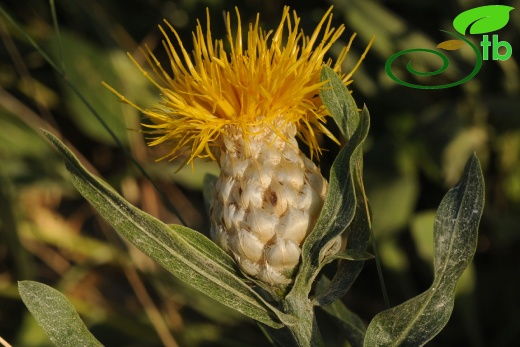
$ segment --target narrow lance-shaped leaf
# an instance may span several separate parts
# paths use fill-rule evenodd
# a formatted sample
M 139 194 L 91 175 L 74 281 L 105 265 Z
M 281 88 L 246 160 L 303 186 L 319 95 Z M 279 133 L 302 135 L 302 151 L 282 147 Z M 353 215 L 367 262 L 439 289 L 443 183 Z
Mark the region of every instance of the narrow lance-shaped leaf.
M 178 278 L 190 284 L 195 288 L 222 303 L 237 310 L 242 313 L 267 325 L 278 328 L 283 325 L 275 320 L 276 315 L 283 316 L 283 314 L 271 307 L 238 276 L 229 260 L 229 256 L 208 240 L 202 244 L 195 245 L 197 238 L 194 231 L 182 226 L 168 226 L 133 206 L 125 200 L 107 184 L 90 174 L 79 162 L 66 146 L 50 133 L 44 131 L 45 134 L 57 148 L 64 158 L 73 183 L 78 190 L 117 231 L 123 237 L 132 243 L 143 252 L 155 260 Z
M 325 306 L 320 308 L 330 315 L 333 321 L 344 335 L 346 335 L 348 341 L 352 347 L 362 347 L 367 327 L 361 318 L 356 314 L 348 309 L 341 300 L 337 300 Z M 331 281 L 322 275 L 317 285 L 317 291 L 319 292 L 330 286 Z
M 199 232 L 184 226 L 176 224 L 169 224 L 170 231 L 183 239 L 209 259 L 219 264 L 231 273 L 238 275 L 239 271 L 234 260 L 211 240 Z
M 368 210 L 368 203 L 364 194 L 363 181 L 363 158 L 362 143 L 365 137 L 361 137 L 359 145 L 354 150 L 350 156 L 348 166 L 343 168 L 350 176 L 346 175 L 343 182 L 350 184 L 348 192 L 344 197 L 351 198 L 336 201 L 344 204 L 345 211 L 354 215 L 352 220 L 345 219 L 346 235 L 348 239 L 347 248 L 344 252 L 346 256 L 337 256 L 325 258 L 319 265 L 319 269 L 334 258 L 348 259 L 348 255 L 357 255 L 350 259 L 356 261 L 340 262 L 338 270 L 329 288 L 323 290 L 321 294 L 312 301 L 317 305 L 326 305 L 340 297 L 346 293 L 361 271 L 365 260 L 369 258 L 366 250 L 370 234 Z M 329 80 L 320 92 L 322 100 L 345 137 L 350 142 L 356 139 L 351 139 L 360 122 L 360 118 L 367 120 L 366 127 L 359 126 L 368 132 L 369 111 L 365 107 L 362 111 L 362 115 L 359 115 L 356 104 L 350 93 L 342 81 L 330 67 L 324 67 L 321 74 L 321 81 Z M 331 174 L 331 187 L 333 187 L 335 177 Z M 333 235 L 338 235 L 332 229 Z
M 322 101 L 335 121 L 346 140 L 350 139 L 357 128 L 359 121 L 359 115 L 356 103 L 349 91 L 334 70 L 327 66 L 324 66 L 321 71 L 320 80 L 329 82 L 320 89 L 320 96 Z
M 52 288 L 44 284 L 32 281 L 21 281 L 19 284 L 19 292 L 23 301 L 33 316 L 52 342 L 59 347 L 70 347 L 81 346 L 96 347 L 103 346 L 90 332 L 84 324 L 76 311 L 64 295 Z
M 350 170 L 356 198 L 355 214 L 345 233 L 347 244 L 345 252 L 362 255 L 369 255 L 366 251 L 370 237 L 370 214 L 367 198 L 364 191 L 362 173 L 363 171 L 362 148 L 358 147 L 351 158 L 350 165 Z M 358 256 L 357 258 L 350 261 L 344 261 L 340 262 L 336 273 L 328 287 L 326 288 L 313 300 L 316 305 L 327 305 L 337 299 L 344 296 L 348 291 L 362 270 L 364 264 L 364 260 L 371 259 L 365 256 L 364 258 Z M 366 113 L 368 118 L 368 110 L 364 107 L 362 114 Z
M 449 319 L 453 308 L 456 283 L 465 269 L 469 264 L 476 250 L 478 227 L 484 204 L 484 182 L 479 162 L 475 154 L 471 156 L 466 165 L 463 176 L 460 182 L 446 194 L 437 211 L 434 226 L 434 280 L 432 285 L 428 290 L 398 306 L 382 312 L 375 316 L 368 327 L 364 345 L 368 347 L 377 346 L 421 346 L 432 339 L 445 325 Z
M 351 158 L 357 150 L 361 155 L 361 147 L 367 136 L 370 122 L 368 112 L 364 112 L 360 116 L 359 124 L 356 130 L 345 147 L 340 151 L 333 164 L 330 175 L 329 189 L 322 210 L 314 228 L 305 241 L 302 250 L 302 264 L 295 280 L 293 291 L 299 291 L 309 287 L 320 269 L 323 261 L 322 252 L 327 243 L 337 236 L 342 233 L 353 220 L 356 207 L 356 199 L 351 172 Z

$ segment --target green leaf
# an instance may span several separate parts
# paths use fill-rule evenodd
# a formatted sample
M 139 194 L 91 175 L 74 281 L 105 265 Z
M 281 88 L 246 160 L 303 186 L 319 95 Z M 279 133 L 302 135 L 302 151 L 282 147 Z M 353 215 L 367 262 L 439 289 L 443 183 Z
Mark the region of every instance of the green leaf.
M 348 341 L 352 347 L 362 347 L 366 331 L 366 325 L 358 315 L 348 309 L 341 300 L 337 300 L 326 306 L 320 308 L 330 315 L 334 322 L 347 337 Z M 323 275 L 318 282 L 318 291 L 320 291 L 324 288 L 330 286 L 330 280 Z
M 210 212 L 209 211 L 211 206 L 211 202 L 213 198 L 214 188 L 218 178 L 217 176 L 211 174 L 207 174 L 204 176 L 203 185 L 203 192 L 204 204 L 206 208 L 206 211 Z
M 359 113 L 355 101 L 343 82 L 335 72 L 329 66 L 324 66 L 321 71 L 320 80 L 329 82 L 320 89 L 320 96 L 322 101 L 335 121 L 346 140 L 350 139 L 357 128 L 359 121 Z
M 298 346 L 298 345 L 293 336 L 290 330 L 285 328 L 279 329 L 275 329 L 265 326 L 258 324 L 259 328 L 261 329 L 265 336 L 271 344 L 271 345 L 275 347 L 279 347 Z
M 323 257 L 322 252 L 325 246 L 333 239 L 344 231 L 353 220 L 357 204 L 355 190 L 359 178 L 358 173 L 362 173 L 362 145 L 367 136 L 370 122 L 368 111 L 363 111 L 360 116 L 358 127 L 347 144 L 339 153 L 332 166 L 328 191 L 322 210 L 314 228 L 305 240 L 302 249 L 302 262 L 294 284 L 293 291 L 297 292 L 304 291 L 308 292 L 313 280 L 317 275 L 323 264 Z
M 341 107 L 339 111 L 345 121 L 339 124 L 348 139 L 347 145 L 340 151 L 333 164 L 331 170 L 328 191 L 319 217 L 313 229 L 304 241 L 302 248 L 302 260 L 292 288 L 285 298 L 284 306 L 289 313 L 297 317 L 305 317 L 305 321 L 301 321 L 298 325 L 289 327 L 298 343 L 304 345 L 320 346 L 324 345 L 318 330 L 317 323 L 309 314 L 315 303 L 308 298 L 314 280 L 323 266 L 326 262 L 326 253 L 332 240 L 345 231 L 353 219 L 357 207 L 355 188 L 358 184 L 357 180 L 362 172 L 362 146 L 367 136 L 370 123 L 369 113 L 366 109 L 359 115 L 356 109 L 353 117 L 359 117 L 355 131 L 351 126 L 353 120 L 349 120 L 351 108 Z M 322 100 L 328 108 L 328 102 L 336 102 L 345 91 L 343 83 L 339 85 L 331 85 L 333 94 L 337 97 Z M 336 114 L 339 120 L 340 115 Z
M 71 176 L 73 183 L 78 190 L 115 229 L 122 236 L 181 280 L 220 302 L 242 313 L 267 325 L 277 328 L 283 325 L 275 320 L 276 315 L 284 315 L 269 305 L 240 278 L 230 262 L 230 258 L 215 246 L 211 246 L 209 240 L 202 242 L 202 236 L 195 236 L 196 231 L 181 226 L 169 227 L 155 218 L 136 208 L 125 200 L 104 182 L 89 173 L 80 163 L 70 150 L 53 135 L 45 131 L 43 132 L 56 147 L 65 160 L 67 169 Z
M 65 346 L 69 347 L 82 346 L 103 346 L 89 331 L 82 321 L 77 312 L 64 295 L 52 288 L 44 284 L 32 281 L 19 281 L 19 292 L 23 301 L 40 326 L 45 332 L 53 343 L 58 347 Z
M 375 316 L 367 330 L 365 342 L 365 346 L 421 346 L 432 339 L 445 325 L 449 319 L 453 308 L 455 287 L 464 270 L 469 264 L 476 250 L 478 227 L 484 204 L 484 182 L 479 162 L 475 154 L 471 156 L 466 165 L 462 178 L 459 183 L 446 194 L 437 211 L 434 226 L 434 280 L 432 285 L 428 290 L 398 306 L 382 312 Z
M 449 279 L 455 283 L 472 259 L 476 249 L 478 232 L 478 227 L 482 213 L 484 202 L 484 181 L 478 159 L 474 153 L 467 162 L 461 181 L 445 195 L 437 211 L 434 227 L 434 269 L 437 279 Z
M 352 260 L 356 261 L 340 262 L 338 269 L 329 287 L 324 290 L 313 300 L 316 305 L 326 305 L 345 295 L 360 273 L 364 265 L 364 260 L 372 259 L 374 257 L 366 251 L 370 237 L 370 212 L 367 199 L 364 192 L 362 172 L 363 170 L 363 161 L 361 149 L 351 159 L 350 168 L 355 197 L 355 212 L 353 220 L 348 226 L 345 233 L 347 241 L 347 247 L 344 253 L 358 256 L 351 259 L 344 257 L 341 259 Z M 362 112 L 362 118 L 369 118 L 368 110 L 365 107 Z M 341 257 L 342 253 L 339 253 L 337 257 Z
M 333 260 L 340 259 L 344 260 L 357 261 L 361 261 L 370 260 L 374 258 L 374 255 L 368 252 L 352 249 L 348 249 L 346 250 L 340 251 L 337 253 L 333 255 L 326 257 L 325 262 L 330 262 Z
M 504 27 L 509 22 L 509 12 L 514 9 L 514 7 L 502 5 L 487 5 L 474 8 L 463 12 L 456 17 L 453 21 L 453 25 L 456 30 L 463 35 L 465 35 L 468 28 L 470 28 L 470 34 L 484 34 L 498 30 Z
M 366 327 L 360 317 L 346 307 L 341 300 L 337 300 L 329 305 L 320 307 L 331 316 L 336 324 L 347 337 L 348 341 L 352 347 L 359 347 L 363 346 L 364 336 L 365 338 Z
M 236 263 L 223 249 L 218 246 L 211 240 L 199 232 L 184 226 L 176 224 L 170 224 L 169 227 L 174 235 L 177 235 L 190 244 L 194 248 L 209 259 L 217 263 L 228 271 L 238 276 L 240 271 L 236 265 Z

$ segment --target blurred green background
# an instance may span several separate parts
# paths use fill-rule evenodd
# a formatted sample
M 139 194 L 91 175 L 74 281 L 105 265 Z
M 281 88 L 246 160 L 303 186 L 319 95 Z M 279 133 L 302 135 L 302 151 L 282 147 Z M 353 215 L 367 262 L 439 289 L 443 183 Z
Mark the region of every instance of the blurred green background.
M 375 43 L 358 72 L 354 75 L 353 94 L 359 106 L 366 104 L 372 116 L 372 127 L 365 158 L 365 181 L 373 211 L 373 225 L 391 305 L 397 305 L 428 288 L 432 279 L 433 215 L 444 194 L 458 179 L 469 154 L 476 150 L 482 164 L 486 182 L 486 202 L 475 260 L 458 285 L 454 312 L 447 326 L 428 346 L 515 346 L 520 340 L 520 323 L 516 314 L 520 309 L 520 137 L 520 10 L 513 10 L 508 25 L 494 34 L 513 45 L 513 56 L 505 61 L 485 61 L 479 74 L 467 83 L 450 89 L 433 90 L 411 89 L 397 84 L 388 77 L 383 66 L 390 55 L 407 48 L 433 48 L 450 37 L 438 29 L 453 31 L 452 20 L 462 11 L 491 3 L 477 0 L 437 1 L 386 0 L 276 1 L 251 0 L 228 2 L 222 0 L 190 1 L 55 0 L 58 29 L 54 26 L 50 2 L 45 0 L 3 1 L 1 6 L 36 41 L 64 73 L 64 77 L 51 67 L 21 33 L 0 16 L 0 336 L 15 346 L 47 346 L 51 345 L 18 297 L 17 280 L 33 279 L 50 285 L 67 295 L 97 338 L 107 346 L 264 346 L 269 344 L 254 323 L 182 284 L 116 235 L 72 186 L 60 157 L 43 138 L 38 128 L 50 130 L 74 149 L 88 169 L 103 177 L 129 201 L 167 223 L 178 223 L 178 218 L 166 207 L 154 189 L 71 88 L 71 84 L 100 115 L 128 151 L 138 160 L 189 226 L 208 235 L 208 220 L 202 199 L 201 186 L 205 172 L 219 172 L 215 164 L 201 161 L 174 174 L 180 162 L 154 162 L 165 149 L 147 147 L 139 131 L 140 114 L 129 106 L 119 103 L 116 97 L 100 84 L 103 80 L 140 105 L 151 106 L 159 97 L 125 55 L 130 52 L 142 62 L 138 48 L 148 44 L 162 61 L 166 61 L 157 25 L 165 18 L 173 24 L 189 49 L 197 17 L 205 24 L 205 7 L 211 9 L 213 38 L 225 37 L 222 13 L 239 6 L 244 26 L 260 12 L 263 28 L 277 27 L 284 5 L 290 5 L 302 19 L 301 25 L 309 35 L 328 7 L 334 5 L 334 25 L 345 23 L 348 30 L 330 52 L 333 58 L 354 31 L 358 34 L 343 70 L 348 71 L 357 60 L 372 35 L 376 35 Z M 374 263 L 369 261 L 344 302 L 366 321 L 385 308 Z M 467 51 L 447 52 L 453 62 L 445 75 L 430 79 L 433 85 L 458 80 L 473 70 L 475 59 Z M 341 346 L 342 336 L 321 316 L 328 346 Z M 433 70 L 440 66 L 434 56 L 413 55 L 414 67 Z M 326 173 L 339 147 L 325 140 L 322 144 L 329 149 L 319 163 Z M 397 65 L 395 70 L 408 81 L 420 83 Z M 518 1 L 502 1 L 514 7 Z

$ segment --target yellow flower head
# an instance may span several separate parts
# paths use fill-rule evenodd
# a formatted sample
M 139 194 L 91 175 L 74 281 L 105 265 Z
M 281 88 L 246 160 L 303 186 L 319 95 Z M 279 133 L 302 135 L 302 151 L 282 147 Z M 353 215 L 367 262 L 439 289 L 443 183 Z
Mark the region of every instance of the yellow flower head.
M 266 32 L 259 27 L 259 14 L 254 24 L 249 24 L 247 38 L 243 38 L 239 11 L 236 9 L 238 23 L 235 37 L 232 32 L 229 12 L 226 19 L 228 50 L 223 40 L 213 40 L 210 28 L 210 16 L 207 10 L 207 27 L 205 32 L 199 21 L 193 36 L 194 48 L 190 56 L 175 29 L 165 21 L 175 38 L 173 42 L 163 28 L 159 26 L 164 36 L 164 45 L 169 57 L 172 73 L 167 72 L 148 47 L 144 51 L 149 65 L 156 74 L 152 77 L 131 57 L 135 64 L 161 92 L 162 102 L 156 108 L 142 109 L 111 88 L 123 101 L 137 108 L 150 118 L 153 123 L 145 125 L 151 138 L 149 145 L 157 145 L 167 141 L 174 145 L 166 157 L 175 158 L 188 152 L 188 162 L 197 157 L 215 159 L 215 147 L 223 146 L 222 137 L 240 131 L 247 145 L 247 137 L 260 133 L 268 128 L 285 140 L 283 128 L 288 125 L 296 125 L 300 139 L 308 145 L 313 156 L 321 152 L 315 135 L 322 133 L 337 141 L 324 125 L 327 112 L 319 97 L 319 91 L 324 85 L 320 80 L 320 72 L 323 64 L 332 65 L 331 59 L 324 63 L 325 54 L 344 31 L 343 24 L 336 29 L 331 27 L 332 7 L 328 10 L 310 37 L 305 35 L 299 27 L 300 19 L 294 11 L 291 16 L 289 8 L 285 6 L 280 24 L 276 30 Z M 336 72 L 340 73 L 345 84 L 349 84 L 353 71 L 347 75 L 341 74 L 340 69 L 354 36 L 352 36 L 349 45 L 342 50 L 333 68 Z

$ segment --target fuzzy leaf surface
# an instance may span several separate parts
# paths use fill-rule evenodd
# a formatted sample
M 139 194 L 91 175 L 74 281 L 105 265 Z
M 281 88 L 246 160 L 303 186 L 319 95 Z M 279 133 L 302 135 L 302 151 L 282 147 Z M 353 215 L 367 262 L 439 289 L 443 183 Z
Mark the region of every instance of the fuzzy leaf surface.
M 320 79 L 322 82 L 328 80 L 328 82 L 320 91 L 320 96 L 323 103 L 326 107 L 336 123 L 346 140 L 350 139 L 357 128 L 359 121 L 359 116 L 356 103 L 350 92 L 339 77 L 331 67 L 324 66 L 321 72 Z
M 272 327 L 278 328 L 282 325 L 276 321 L 276 312 L 272 309 L 238 276 L 230 262 L 230 257 L 216 246 L 210 246 L 210 241 L 195 245 L 203 236 L 194 236 L 195 231 L 182 226 L 169 227 L 160 221 L 135 207 L 122 198 L 117 192 L 104 182 L 88 172 L 64 144 L 51 134 L 44 131 L 45 135 L 56 147 L 65 160 L 67 169 L 71 176 L 73 183 L 78 190 L 115 229 L 122 236 L 143 252 L 155 260 L 176 277 L 216 300 L 252 318 Z
M 58 291 L 44 284 L 32 281 L 19 281 L 19 292 L 23 301 L 33 316 L 52 342 L 59 347 L 73 347 L 77 346 L 98 347 L 103 346 L 90 332 L 84 324 L 75 309 L 65 296 Z
M 328 314 L 329 314 L 333 321 L 338 327 L 342 333 L 346 335 L 348 341 L 352 347 L 362 347 L 367 327 L 365 323 L 359 316 L 347 308 L 341 300 L 336 300 L 328 305 L 319 307 Z M 318 282 L 317 289 L 319 293 L 325 288 L 330 287 L 331 280 L 322 275 Z
M 432 286 L 425 292 L 395 307 L 380 313 L 374 317 L 367 330 L 364 346 L 422 346 L 439 333 L 448 321 L 453 309 L 455 289 L 458 280 L 472 259 L 476 249 L 478 228 L 484 205 L 484 181 L 479 162 L 475 154 L 467 162 L 462 178 L 458 184 L 445 195 L 437 211 L 434 224 L 434 278 Z
M 363 166 L 362 147 L 358 147 L 352 155 L 350 163 L 350 169 L 351 181 L 354 188 L 355 200 L 355 207 L 354 218 L 347 228 L 345 234 L 347 241 L 346 253 L 362 255 L 350 260 L 356 261 L 341 261 L 330 285 L 319 296 L 314 299 L 315 304 L 320 305 L 327 305 L 335 300 L 344 296 L 348 291 L 361 272 L 364 265 L 364 261 L 372 258 L 366 252 L 370 236 L 370 219 L 368 202 L 364 191 L 363 178 L 362 174 L 363 170 Z M 361 117 L 369 119 L 369 113 L 365 106 L 361 113 Z M 342 259 L 349 260 L 346 257 Z
M 228 271 L 238 276 L 240 272 L 235 262 L 228 254 L 215 244 L 215 243 L 199 232 L 184 226 L 176 224 L 169 224 L 168 226 L 173 234 L 179 236 L 187 242 L 194 248 L 209 259 L 218 264 Z
M 310 284 L 317 275 L 323 264 L 323 251 L 328 242 L 343 232 L 353 220 L 357 205 L 355 192 L 356 178 L 352 174 L 353 170 L 362 169 L 362 145 L 366 138 L 369 130 L 370 120 L 368 112 L 361 112 L 358 127 L 346 145 L 340 152 L 333 163 L 331 171 L 328 190 L 322 210 L 314 228 L 305 241 L 302 250 L 302 262 L 292 291 L 308 291 Z

